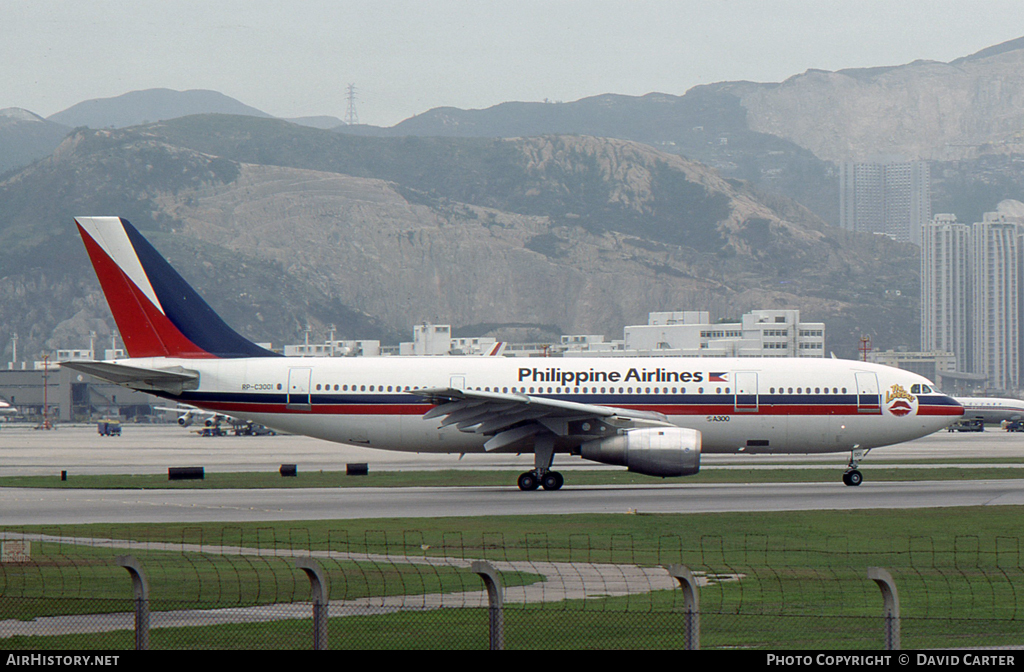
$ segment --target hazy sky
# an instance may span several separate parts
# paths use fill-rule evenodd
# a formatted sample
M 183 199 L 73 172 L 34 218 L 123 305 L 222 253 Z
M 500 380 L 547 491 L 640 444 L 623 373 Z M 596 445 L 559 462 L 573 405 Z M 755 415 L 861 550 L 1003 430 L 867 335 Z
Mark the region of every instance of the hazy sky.
M 357 112 L 361 122 L 388 126 L 436 106 L 481 108 L 509 100 L 572 100 L 605 92 L 640 95 L 653 91 L 681 94 L 694 85 L 729 80 L 779 81 L 810 68 L 835 69 L 900 64 L 919 59 L 948 61 L 1024 34 L 1024 3 L 1019 0 L 540 0 L 0 0 L 0 107 L 23 107 L 46 117 L 79 102 L 147 88 L 214 89 L 276 116 L 345 115 L 345 85 L 352 81 L 358 88 Z

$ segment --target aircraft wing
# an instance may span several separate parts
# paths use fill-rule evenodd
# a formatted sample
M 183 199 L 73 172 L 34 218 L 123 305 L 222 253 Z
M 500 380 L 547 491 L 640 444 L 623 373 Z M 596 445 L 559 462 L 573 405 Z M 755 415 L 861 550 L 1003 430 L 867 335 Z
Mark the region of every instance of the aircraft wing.
M 545 431 L 583 441 L 614 435 L 618 429 L 659 426 L 672 427 L 665 415 L 659 413 L 572 402 L 516 393 L 485 392 L 450 388 L 433 388 L 412 392 L 437 405 L 424 415 L 424 419 L 441 418 L 441 427 L 454 425 L 461 431 L 492 436 L 484 445 L 486 451 L 505 449 Z
M 61 362 L 62 367 L 82 372 L 110 382 L 137 390 L 165 392 L 179 395 L 183 390 L 196 389 L 199 383 L 199 373 L 178 366 L 167 369 L 153 369 L 130 366 L 108 362 L 88 361 Z

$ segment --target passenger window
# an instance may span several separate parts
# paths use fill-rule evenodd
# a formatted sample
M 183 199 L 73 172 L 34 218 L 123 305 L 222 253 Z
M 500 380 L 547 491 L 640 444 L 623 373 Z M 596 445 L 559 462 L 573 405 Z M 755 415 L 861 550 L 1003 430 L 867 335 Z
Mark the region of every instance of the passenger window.
M 820 388 L 815 387 L 815 394 L 819 394 L 820 392 Z
M 798 387 L 797 390 L 797 394 L 801 394 L 802 392 L 802 388 Z

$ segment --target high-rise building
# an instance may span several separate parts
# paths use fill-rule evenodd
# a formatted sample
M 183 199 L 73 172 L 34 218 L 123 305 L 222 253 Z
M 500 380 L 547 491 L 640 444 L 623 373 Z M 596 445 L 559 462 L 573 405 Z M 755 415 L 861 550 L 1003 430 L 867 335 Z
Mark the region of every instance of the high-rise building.
M 955 355 L 957 367 L 962 371 L 972 371 L 970 343 L 970 267 L 968 253 L 968 244 L 971 227 L 957 222 L 954 214 L 938 214 L 923 227 L 921 257 L 921 349 L 926 352 L 950 352 Z
M 991 391 L 1017 391 L 1024 380 L 1021 374 L 1021 315 L 1024 308 L 1024 287 L 1021 282 L 1024 271 L 1024 220 L 999 212 L 984 213 L 982 221 L 969 226 L 957 222 L 954 215 L 939 214 L 922 229 L 921 273 L 921 349 L 927 352 L 949 352 L 955 355 L 957 372 L 980 375 L 984 379 L 983 387 Z
M 1019 331 L 1020 269 L 1019 265 L 1020 243 L 1020 225 L 1017 219 L 1000 213 L 985 213 L 982 221 L 971 226 L 969 248 L 971 271 L 971 323 L 973 372 L 987 376 L 989 388 L 1001 390 L 1016 390 L 1019 386 Z
M 886 161 L 870 163 L 845 162 L 840 165 L 840 226 L 849 230 L 887 235 L 898 241 L 921 245 L 921 230 L 931 218 L 930 170 L 925 161 Z

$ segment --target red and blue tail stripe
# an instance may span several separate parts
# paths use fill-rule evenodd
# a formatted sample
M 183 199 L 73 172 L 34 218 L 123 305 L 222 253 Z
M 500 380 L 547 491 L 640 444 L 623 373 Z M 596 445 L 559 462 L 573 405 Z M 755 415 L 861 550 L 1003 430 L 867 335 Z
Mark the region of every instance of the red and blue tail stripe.
M 117 217 L 77 217 L 76 223 L 130 357 L 227 358 L 278 356 L 274 353 L 252 343 L 230 328 L 128 221 Z

